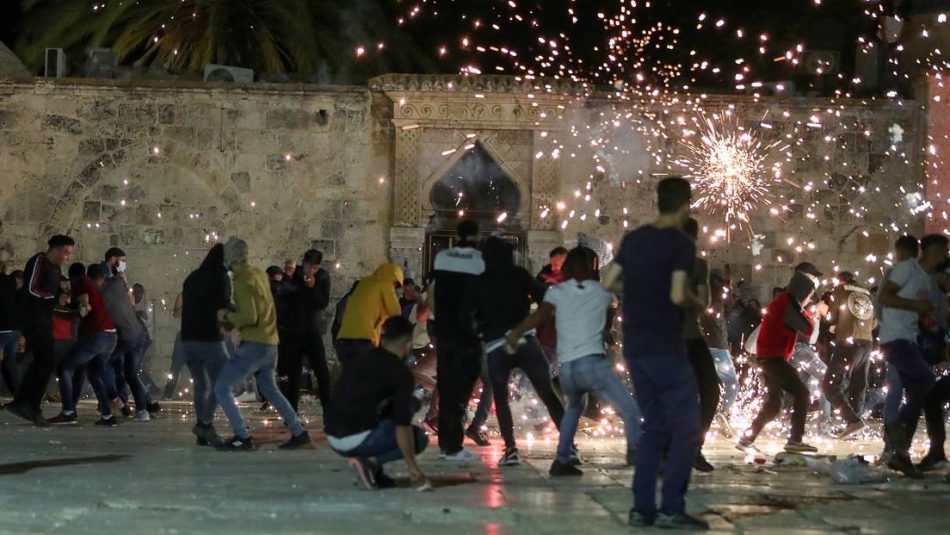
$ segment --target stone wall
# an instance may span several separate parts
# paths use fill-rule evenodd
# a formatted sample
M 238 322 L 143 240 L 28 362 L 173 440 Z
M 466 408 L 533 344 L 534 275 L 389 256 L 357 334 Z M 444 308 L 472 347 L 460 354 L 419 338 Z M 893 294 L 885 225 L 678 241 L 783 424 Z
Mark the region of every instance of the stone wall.
M 96 262 L 110 245 L 127 251 L 130 281 L 143 283 L 155 305 L 154 319 L 161 356 L 166 356 L 177 326 L 167 313 L 186 274 L 197 266 L 211 242 L 234 235 L 248 239 L 254 263 L 262 267 L 295 257 L 313 245 L 325 251 L 327 267 L 333 272 L 334 293 L 340 295 L 352 281 L 386 258 L 386 233 L 389 217 L 390 128 L 384 107 L 366 89 L 341 87 L 319 90 L 284 86 L 243 89 L 223 86 L 105 85 L 71 81 L 58 83 L 7 84 L 0 87 L 0 246 L 17 267 L 43 246 L 47 235 L 60 231 L 78 238 L 76 261 Z

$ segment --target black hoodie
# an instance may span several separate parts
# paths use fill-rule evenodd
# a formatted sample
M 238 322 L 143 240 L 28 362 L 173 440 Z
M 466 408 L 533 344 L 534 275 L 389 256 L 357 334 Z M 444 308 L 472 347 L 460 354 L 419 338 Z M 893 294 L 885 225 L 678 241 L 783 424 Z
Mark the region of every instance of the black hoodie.
M 276 300 L 278 328 L 300 333 L 309 333 L 321 336 L 324 331 L 322 327 L 322 314 L 329 304 L 331 279 L 329 273 L 325 269 L 320 269 L 315 276 L 315 283 L 313 288 L 308 288 L 303 278 L 303 267 L 298 265 L 291 280 L 282 282 L 277 288 Z
M 512 247 L 499 238 L 490 238 L 482 245 L 482 254 L 485 264 L 485 270 L 477 279 L 476 284 L 471 287 L 462 310 L 469 310 L 474 317 L 478 326 L 478 331 L 485 342 L 499 339 L 528 316 L 532 302 L 540 303 L 545 293 L 544 285 L 523 268 L 515 265 Z
M 224 266 L 224 246 L 216 243 L 211 249 L 199 268 L 192 272 L 184 281 L 182 294 L 181 337 L 183 341 L 191 341 L 214 342 L 222 340 L 222 332 L 217 318 L 218 310 L 229 308 L 231 300 L 231 285 L 227 270 Z

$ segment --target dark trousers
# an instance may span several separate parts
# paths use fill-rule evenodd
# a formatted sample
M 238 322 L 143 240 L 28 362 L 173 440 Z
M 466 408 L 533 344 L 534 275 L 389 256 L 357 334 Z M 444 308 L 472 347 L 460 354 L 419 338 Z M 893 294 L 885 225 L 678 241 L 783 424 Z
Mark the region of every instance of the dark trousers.
M 298 408 L 302 376 L 303 358 L 307 358 L 310 368 L 315 375 L 318 383 L 318 396 L 325 415 L 327 411 L 327 405 L 330 393 L 329 374 L 326 353 L 322 338 L 318 333 L 297 332 L 282 330 L 279 333 L 280 340 L 277 370 L 279 388 L 296 412 Z
M 20 331 L 8 331 L 10 332 L 0 333 L 0 352 L 2 352 L 2 363 L 0 363 L 0 375 L 8 391 L 11 395 L 15 395 L 20 378 L 19 365 L 17 358 L 17 350 L 19 341 L 21 337 Z
M 753 442 L 763 428 L 778 415 L 782 407 L 783 391 L 789 393 L 793 399 L 793 408 L 789 442 L 802 442 L 809 403 L 809 394 L 807 386 L 803 383 L 796 369 L 782 358 L 778 357 L 758 359 L 758 364 L 765 384 L 766 392 L 766 400 L 742 440 Z
M 463 423 L 466 407 L 480 373 L 481 361 L 481 345 L 476 339 L 460 343 L 447 337 L 437 339 L 437 388 L 439 396 L 438 438 L 440 449 L 449 454 L 454 454 L 461 450 L 464 437 Z
M 110 399 L 121 398 L 124 403 L 128 404 L 130 393 L 135 402 L 135 407 L 137 411 L 145 410 L 151 399 L 140 378 L 140 365 L 150 341 L 146 334 L 136 340 L 119 340 L 114 351 L 109 360 L 109 365 L 104 371 L 106 385 Z
M 508 354 L 504 347 L 497 348 L 487 355 L 488 374 L 492 385 L 496 414 L 501 432 L 507 449 L 512 449 L 516 447 L 513 429 L 513 420 L 509 402 L 509 382 L 513 369 L 520 368 L 526 375 L 546 408 L 556 427 L 560 428 L 560 424 L 564 414 L 564 406 L 552 388 L 548 363 L 542 348 L 535 337 L 529 336 L 513 355 Z
M 843 340 L 835 347 L 830 364 L 825 374 L 822 386 L 822 391 L 833 409 L 838 410 L 840 415 L 849 423 L 860 421 L 860 413 L 863 407 L 866 394 L 872 344 L 867 340 L 854 340 L 852 344 Z M 847 384 L 846 392 L 844 386 L 845 380 Z
M 687 355 L 692 366 L 699 392 L 700 412 L 700 427 L 698 440 L 700 448 L 704 443 L 705 437 L 710 428 L 718 408 L 720 399 L 720 381 L 712 355 L 704 339 L 686 339 Z
M 373 348 L 372 341 L 367 339 L 337 339 L 334 346 L 337 355 L 337 359 L 344 368 L 346 365 Z
M 943 453 L 946 439 L 946 426 L 944 407 L 950 400 L 950 376 L 942 376 L 937 382 L 926 399 L 924 411 L 926 421 L 927 431 L 930 442 L 930 451 Z
M 21 407 L 31 414 L 37 416 L 41 415 L 40 405 L 44 398 L 48 384 L 58 364 L 53 345 L 52 325 L 46 327 L 38 327 L 25 330 L 24 334 L 28 348 L 32 351 L 33 358 L 21 381 L 13 402 Z
M 922 357 L 916 344 L 906 340 L 896 340 L 881 345 L 881 349 L 888 364 L 897 370 L 905 393 L 905 402 L 901 407 L 897 420 L 908 430 L 915 429 L 928 395 L 934 387 L 936 381 L 932 368 Z M 908 443 L 910 437 L 906 437 Z
M 644 418 L 633 482 L 634 509 L 647 517 L 656 515 L 656 486 L 662 455 L 667 453 L 663 481 L 661 511 L 666 514 L 676 514 L 685 511 L 685 498 L 698 445 L 699 419 L 699 396 L 694 373 L 687 357 L 682 354 L 634 354 L 626 347 L 625 357 L 632 374 L 637 401 Z
M 396 439 L 396 427 L 392 420 L 382 420 L 359 445 L 352 449 L 344 451 L 333 449 L 339 454 L 346 457 L 369 458 L 375 459 L 378 464 L 382 465 L 403 458 Z M 416 426 L 412 426 L 414 437 L 414 450 L 416 455 L 422 454 L 428 444 L 428 438 L 423 430 Z

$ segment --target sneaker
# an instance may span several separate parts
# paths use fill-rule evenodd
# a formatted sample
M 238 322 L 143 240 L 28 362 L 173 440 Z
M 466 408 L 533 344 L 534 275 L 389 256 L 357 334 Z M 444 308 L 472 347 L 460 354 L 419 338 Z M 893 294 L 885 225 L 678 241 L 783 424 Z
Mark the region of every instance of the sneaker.
M 216 447 L 220 451 L 254 451 L 256 448 L 251 437 L 242 438 L 235 436 Z
M 146 404 L 146 409 L 149 415 L 153 417 L 162 411 L 162 408 L 159 403 L 154 401 L 151 401 Z
M 791 453 L 815 453 L 818 451 L 816 447 L 803 442 L 788 441 L 784 448 L 785 451 Z
M 561 477 L 582 476 L 583 472 L 575 466 L 569 464 L 565 462 L 555 459 L 552 464 L 549 470 L 549 474 L 553 477 Z
M 660 513 L 656 519 L 654 526 L 663 529 L 703 530 L 709 530 L 710 526 L 707 522 L 683 512 L 671 515 Z
M 137 411 L 132 421 L 144 423 L 150 421 L 150 416 L 148 410 L 140 410 L 142 411 Z
M 247 391 L 236 397 L 236 401 L 242 403 L 249 402 L 253 402 L 257 400 L 257 397 L 255 393 L 251 391 Z
M 839 439 L 844 439 L 865 428 L 866 426 L 865 422 L 860 420 L 848 423 L 842 430 L 837 433 L 836 437 Z
M 127 418 L 131 418 L 135 414 L 132 410 L 128 405 L 122 405 L 120 410 L 122 415 Z
M 918 469 L 922 472 L 924 472 L 941 469 L 945 468 L 948 464 L 948 460 L 943 452 L 938 452 L 930 451 L 921 461 L 918 465 Z
M 503 457 L 499 462 L 499 466 L 516 466 L 520 465 L 520 461 L 517 448 L 506 449 Z
M 626 462 L 625 466 L 632 467 L 636 466 L 636 463 L 638 454 L 638 450 L 635 448 L 631 449 L 628 449 L 626 453 Z
M 363 458 L 353 457 L 349 457 L 347 460 L 348 464 L 352 467 L 357 476 L 358 482 L 367 490 L 376 490 L 379 488 L 373 475 L 374 469 L 373 465 L 367 460 Z
M 308 433 L 305 431 L 300 434 L 292 437 L 287 441 L 279 445 L 279 449 L 290 450 L 298 449 L 311 444 L 311 439 Z
M 751 442 L 740 440 L 736 445 L 736 449 L 748 455 L 756 455 L 761 454 L 761 451 Z
M 472 440 L 478 446 L 483 447 L 490 446 L 491 443 L 485 434 L 479 430 L 474 428 L 470 428 L 465 431 L 465 436 Z
M 919 479 L 923 477 L 923 475 L 913 463 L 908 455 L 906 454 L 895 453 L 887 463 L 888 467 L 896 471 L 900 472 L 906 477 L 912 479 Z
M 170 384 L 166 384 L 162 396 L 161 400 L 168 401 L 174 399 L 175 395 L 174 389 L 174 385 Z
M 731 425 L 729 421 L 727 416 L 722 412 L 718 412 L 715 416 L 716 421 L 720 432 L 725 438 L 730 439 L 734 438 L 736 431 Z
M 109 427 L 118 427 L 118 423 L 116 418 L 113 416 L 107 417 L 109 418 L 104 417 L 100 417 L 100 419 L 96 421 L 94 425 L 98 426 Z
M 445 452 L 444 456 L 440 455 L 440 459 L 441 458 L 448 461 L 469 462 L 476 462 L 481 461 L 479 457 L 473 453 L 463 448 L 457 452 L 450 454 Z
M 54 417 L 47 420 L 47 423 L 51 425 L 74 425 L 78 423 L 78 415 L 74 412 L 70 414 L 62 413 Z
M 656 520 L 656 515 L 645 515 L 635 510 L 631 509 L 628 518 L 628 525 L 632 527 L 648 527 L 653 526 Z
M 706 473 L 714 471 L 715 467 L 705 458 L 702 452 L 698 452 L 693 464 L 693 468 L 701 472 L 706 472 Z
M 263 402 L 259 409 L 259 412 L 264 413 L 268 412 L 271 408 L 271 404 L 269 402 L 265 401 L 266 402 Z
M 567 462 L 572 465 L 575 466 L 582 464 L 583 462 L 580 455 L 578 450 L 576 444 L 572 445 L 570 454 Z

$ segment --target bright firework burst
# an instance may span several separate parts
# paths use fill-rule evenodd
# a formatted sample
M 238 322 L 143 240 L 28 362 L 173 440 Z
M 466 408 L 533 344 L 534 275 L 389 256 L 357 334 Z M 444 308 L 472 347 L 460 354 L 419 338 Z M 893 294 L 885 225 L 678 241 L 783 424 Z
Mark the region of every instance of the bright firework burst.
M 706 119 L 701 132 L 686 131 L 682 141 L 688 153 L 675 162 L 688 170 L 698 196 L 692 205 L 716 213 L 723 213 L 728 227 L 732 228 L 737 225 L 750 230 L 750 213 L 771 203 L 771 186 L 781 178 L 781 163 L 767 166 L 767 158 L 772 151 L 780 148 L 778 142 L 766 143 L 731 122 L 719 120 L 723 117 L 718 114 Z

